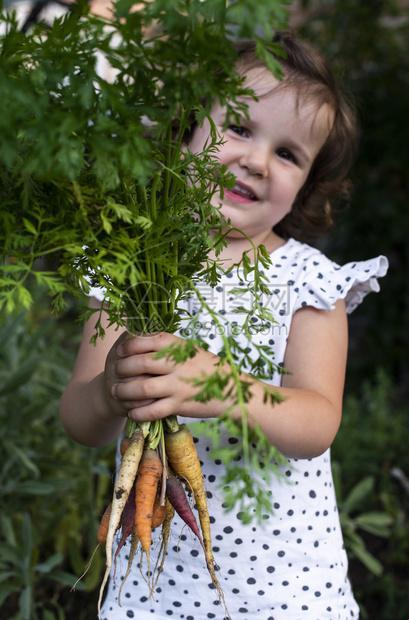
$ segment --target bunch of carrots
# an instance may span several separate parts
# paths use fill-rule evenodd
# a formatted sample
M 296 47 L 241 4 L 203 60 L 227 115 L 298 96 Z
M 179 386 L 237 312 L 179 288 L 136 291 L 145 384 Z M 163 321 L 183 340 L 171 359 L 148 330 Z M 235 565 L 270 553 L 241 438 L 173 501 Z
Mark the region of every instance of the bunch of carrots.
M 100 610 L 104 591 L 112 566 L 125 542 L 129 539 L 131 545 L 127 568 L 119 594 L 120 599 L 122 587 L 130 573 L 133 561 L 139 546 L 146 557 L 149 593 L 153 593 L 165 559 L 174 512 L 178 513 L 199 540 L 204 552 L 207 568 L 220 600 L 226 610 L 223 593 L 216 575 L 214 556 L 212 550 L 209 514 L 201 467 L 192 436 L 186 425 L 179 425 L 173 416 L 159 426 L 160 440 L 145 423 L 136 428 L 130 437 L 122 440 L 121 447 L 121 465 L 115 482 L 112 500 L 102 517 L 98 533 L 98 543 L 105 544 L 106 554 L 106 569 L 100 590 L 98 608 Z M 150 571 L 150 550 L 152 542 L 152 530 L 162 525 L 161 545 L 154 570 Z M 199 514 L 200 530 L 189 503 L 182 481 L 192 493 Z M 114 550 L 117 531 L 119 542 Z

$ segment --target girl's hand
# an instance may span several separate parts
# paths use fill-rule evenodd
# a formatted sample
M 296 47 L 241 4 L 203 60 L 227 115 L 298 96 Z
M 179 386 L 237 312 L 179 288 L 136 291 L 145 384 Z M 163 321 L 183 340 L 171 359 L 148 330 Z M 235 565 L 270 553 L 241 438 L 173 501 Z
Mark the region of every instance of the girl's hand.
M 115 386 L 121 382 L 128 382 L 137 377 L 131 376 L 127 377 L 123 375 L 118 374 L 117 369 L 118 364 L 122 357 L 118 353 L 118 349 L 120 350 L 121 345 L 127 341 L 132 339 L 127 332 L 123 332 L 112 346 L 106 358 L 104 375 L 105 379 L 106 397 L 109 409 L 116 415 L 120 416 L 127 417 L 129 410 L 138 407 L 151 404 L 155 399 L 142 399 L 135 401 L 131 398 L 124 399 L 117 397 Z M 149 377 L 151 375 L 141 375 L 136 378 L 140 381 Z
M 184 342 L 183 338 L 164 332 L 150 336 L 141 336 L 131 337 L 127 334 L 121 336 L 113 349 L 107 372 L 112 398 L 116 403 L 117 408 L 136 421 L 151 421 L 175 414 L 181 414 L 182 405 L 196 394 L 198 389 L 184 379 L 196 378 L 213 373 L 219 358 L 215 355 L 200 348 L 194 357 L 182 363 L 176 363 L 170 359 L 154 359 L 154 353 L 171 344 Z

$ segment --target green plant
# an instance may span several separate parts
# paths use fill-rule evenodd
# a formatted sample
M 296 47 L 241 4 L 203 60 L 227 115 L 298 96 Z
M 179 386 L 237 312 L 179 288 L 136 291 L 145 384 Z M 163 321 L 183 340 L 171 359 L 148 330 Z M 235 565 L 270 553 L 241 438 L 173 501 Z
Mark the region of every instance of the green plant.
M 0 356 L 0 457 L 2 464 L 0 476 L 0 502 L 2 509 L 0 520 L 0 602 L 1 616 L 24 620 L 59 620 L 67 617 L 61 603 L 63 592 L 76 581 L 76 576 L 82 572 L 95 545 L 96 519 L 105 502 L 110 480 L 110 467 L 112 463 L 112 448 L 92 451 L 75 444 L 65 435 L 58 418 L 58 400 L 68 379 L 73 359 L 73 350 L 64 348 L 62 344 L 70 334 L 55 328 L 59 325 L 51 319 L 39 325 L 31 318 L 21 315 L 13 319 L 2 317 L 0 339 L 3 345 Z M 98 554 L 80 589 L 89 592 L 93 591 L 98 583 L 103 562 L 102 554 Z
M 341 468 L 339 462 L 334 462 L 332 466 L 341 524 L 346 548 L 350 556 L 356 558 L 363 563 L 370 572 L 378 576 L 382 573 L 383 569 L 381 564 L 369 551 L 360 535 L 359 530 L 378 536 L 388 538 L 391 534 L 391 526 L 393 522 L 393 518 L 385 512 L 378 511 L 366 512 L 361 511 L 374 489 L 374 480 L 371 476 L 364 478 L 355 485 L 345 498 L 342 494 L 341 479 Z
M 345 400 L 343 421 L 335 443 L 333 449 L 335 459 L 343 463 L 342 469 L 343 479 L 348 487 L 363 476 L 376 476 L 381 483 L 382 490 L 396 488 L 396 483 L 391 476 L 392 467 L 400 467 L 405 472 L 409 472 L 409 456 L 402 440 L 407 429 L 408 408 L 404 403 L 400 403 L 394 380 L 380 367 L 373 374 L 372 378 L 365 381 L 360 389 L 348 394 Z M 347 453 L 349 458 L 344 458 Z
M 338 496 L 346 546 L 351 559 L 351 576 L 354 589 L 363 610 L 371 617 L 375 615 L 382 620 L 399 617 L 402 610 L 409 608 L 409 600 L 407 591 L 409 542 L 408 528 L 409 516 L 409 495 L 404 485 L 409 467 L 409 459 L 406 442 L 408 413 L 407 405 L 399 400 L 394 380 L 382 369 L 378 369 L 371 380 L 364 382 L 359 391 L 346 397 L 342 425 L 332 449 L 335 466 L 335 480 L 340 475 L 342 482 L 342 492 Z

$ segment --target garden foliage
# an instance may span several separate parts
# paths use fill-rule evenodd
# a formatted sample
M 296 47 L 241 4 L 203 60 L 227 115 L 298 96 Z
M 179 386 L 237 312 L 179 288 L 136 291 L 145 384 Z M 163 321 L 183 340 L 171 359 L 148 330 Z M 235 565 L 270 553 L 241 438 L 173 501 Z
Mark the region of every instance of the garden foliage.
M 96 554 L 91 570 L 79 586 L 76 595 L 68 592 L 83 570 L 96 544 L 97 517 L 102 513 L 111 480 L 112 448 L 91 450 L 74 443 L 64 432 L 58 419 L 58 400 L 69 378 L 74 356 L 74 346 L 68 342 L 74 329 L 64 328 L 54 320 L 21 314 L 13 318 L 2 317 L 0 336 L 2 345 L 0 357 L 0 457 L 2 465 L 0 477 L 0 616 L 12 620 L 60 620 L 75 617 L 86 620 L 96 612 L 87 602 L 91 597 L 95 609 L 95 598 L 89 594 L 97 588 L 104 562 L 102 554 Z M 44 307 L 37 292 L 37 308 Z M 86 608 L 80 613 L 81 604 Z

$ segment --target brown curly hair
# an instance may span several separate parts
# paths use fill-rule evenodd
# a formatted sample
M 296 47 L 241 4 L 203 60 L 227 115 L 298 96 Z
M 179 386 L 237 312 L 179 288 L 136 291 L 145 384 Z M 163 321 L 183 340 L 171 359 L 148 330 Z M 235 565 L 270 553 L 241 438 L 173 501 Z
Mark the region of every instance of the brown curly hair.
M 305 183 L 299 192 L 290 213 L 281 220 L 272 230 L 285 239 L 292 237 L 304 242 L 313 239 L 327 231 L 333 224 L 334 201 L 349 196 L 350 184 L 347 176 L 356 154 L 359 134 L 354 106 L 349 96 L 341 89 L 327 63 L 318 51 L 308 43 L 301 40 L 290 32 L 278 32 L 273 39 L 273 43 L 278 44 L 285 53 L 285 57 L 276 56 L 282 66 L 284 74 L 280 87 L 294 86 L 298 92 L 298 97 L 305 96 L 315 99 L 319 107 L 326 103 L 332 108 L 334 115 L 332 127 L 326 141 L 315 159 Z M 257 57 L 254 42 L 243 41 L 236 44 L 238 55 L 238 71 L 243 74 L 251 69 L 264 66 L 262 61 Z

